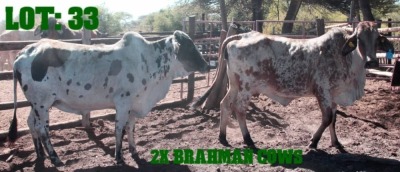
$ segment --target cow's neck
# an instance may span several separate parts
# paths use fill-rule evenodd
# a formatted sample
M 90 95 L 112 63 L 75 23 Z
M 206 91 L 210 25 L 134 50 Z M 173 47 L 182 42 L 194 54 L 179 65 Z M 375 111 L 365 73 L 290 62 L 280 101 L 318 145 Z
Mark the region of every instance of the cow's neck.
M 159 80 L 163 80 L 167 79 L 167 80 L 182 76 L 182 71 L 179 71 L 179 69 L 184 67 L 178 66 L 181 65 L 178 61 L 175 56 L 176 56 L 175 51 L 173 47 L 171 38 L 165 38 L 160 40 L 150 43 L 150 49 L 154 50 L 154 54 L 151 56 L 146 56 L 149 58 L 147 58 L 143 56 L 141 57 L 143 62 L 147 63 L 148 69 L 147 68 L 145 72 L 151 74 L 153 79 L 155 75 L 155 79 Z

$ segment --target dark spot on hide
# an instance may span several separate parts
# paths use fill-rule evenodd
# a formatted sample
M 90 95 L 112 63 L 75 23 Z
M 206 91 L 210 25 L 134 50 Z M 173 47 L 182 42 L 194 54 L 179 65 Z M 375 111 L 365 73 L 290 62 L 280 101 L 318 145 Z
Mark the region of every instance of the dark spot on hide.
M 90 90 L 91 88 L 91 84 L 87 83 L 89 84 L 87 84 L 84 86 L 85 90 Z
M 128 92 L 130 91 L 126 92 L 125 96 L 130 96 L 130 92 Z
M 164 64 L 165 64 L 169 61 L 171 60 L 169 59 L 168 54 L 164 53 L 166 54 L 163 54 L 164 60 Z
M 112 93 L 114 91 L 112 86 L 111 88 L 110 86 L 109 93 Z
M 57 78 L 60 80 L 58 81 L 62 81 L 61 77 Z
M 76 86 L 80 86 L 81 85 L 80 82 L 75 83 L 78 85 Z
M 144 55 L 142 53 L 141 55 L 141 59 L 143 63 L 144 63 L 146 68 L 146 72 L 149 73 L 149 71 L 147 61 Z M 144 70 L 143 67 L 142 65 L 142 70 Z
M 166 46 L 165 41 L 166 40 L 161 40 L 159 41 L 158 41 L 154 43 L 153 44 L 155 51 L 160 50 L 162 51 L 165 47 Z
M 142 79 L 142 84 L 145 85 L 146 85 L 146 79 Z
M 71 84 L 72 80 L 73 79 L 69 79 L 67 82 L 68 87 L 70 84 Z
M 250 88 L 249 83 L 246 83 L 245 85 L 245 89 L 248 91 L 250 91 Z
M 40 53 L 39 52 L 32 62 L 31 66 L 31 70 L 32 78 L 35 81 L 42 81 L 44 77 L 45 77 L 47 73 L 48 67 L 60 67 L 64 65 L 64 64 L 68 59 L 71 53 L 70 51 L 61 49 L 51 48 L 45 48 L 47 49 L 43 49 Z
M 102 58 L 104 56 L 109 55 L 113 53 L 113 51 L 103 51 L 98 54 L 98 58 Z
M 129 81 L 129 82 L 133 83 L 134 81 L 134 77 L 130 72 L 129 74 L 128 72 L 127 77 Z
M 69 89 L 67 89 L 66 92 L 67 96 L 69 93 Z
M 253 71 L 253 67 L 250 67 L 250 69 L 245 70 L 245 74 L 248 76 L 250 76 L 251 73 L 252 75 Z
M 121 97 L 124 97 L 124 94 L 121 94 Z
M 242 81 L 240 79 L 240 75 L 236 73 L 234 75 L 236 79 L 239 89 L 239 91 L 242 91 L 243 89 L 242 85 Z
M 35 108 L 34 110 L 35 114 L 40 120 L 40 117 L 38 112 Z
M 119 74 L 122 69 L 122 62 L 119 60 L 115 60 L 111 62 L 110 68 L 108 74 L 108 76 L 115 76 Z
M 165 65 L 164 68 L 164 76 L 165 78 L 170 69 L 170 66 L 169 65 Z
M 26 85 L 23 86 L 23 91 L 26 92 L 28 88 L 28 86 Z
M 43 109 L 45 107 L 42 105 L 39 107 Z
M 161 56 L 160 56 L 156 59 L 157 67 L 160 68 L 161 66 Z
M 79 98 L 83 98 L 83 95 L 80 95 Z
M 147 86 L 145 86 L 144 89 L 145 92 L 147 90 Z
M 105 81 L 103 85 L 104 88 L 106 88 L 108 84 L 108 76 L 107 78 L 106 76 Z

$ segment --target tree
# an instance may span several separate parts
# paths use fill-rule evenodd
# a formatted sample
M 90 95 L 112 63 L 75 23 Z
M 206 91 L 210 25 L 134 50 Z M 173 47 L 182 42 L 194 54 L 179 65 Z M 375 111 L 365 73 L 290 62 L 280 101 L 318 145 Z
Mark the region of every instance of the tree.
M 359 0 L 359 6 L 363 16 L 363 21 L 375 21 L 375 19 L 372 13 L 369 0 Z
M 295 20 L 301 6 L 302 0 L 291 0 L 290 3 L 289 7 L 286 14 L 285 21 L 290 20 Z M 293 29 L 293 23 L 288 23 L 284 22 L 282 28 L 282 33 L 291 33 Z
M 264 20 L 264 14 L 262 10 L 262 5 L 263 0 L 251 0 L 252 14 L 252 21 L 260 20 Z M 258 25 L 257 31 L 263 32 L 262 31 L 262 25 Z
M 132 15 L 126 12 L 110 12 L 109 9 L 104 6 L 98 6 L 99 14 L 99 25 L 98 30 L 101 32 L 107 33 L 110 35 L 118 35 L 123 32 L 130 30 L 131 30 L 133 20 Z
M 228 29 L 227 22 L 227 15 L 225 3 L 225 0 L 219 0 L 220 6 L 221 15 L 222 27 L 223 30 L 227 30 Z

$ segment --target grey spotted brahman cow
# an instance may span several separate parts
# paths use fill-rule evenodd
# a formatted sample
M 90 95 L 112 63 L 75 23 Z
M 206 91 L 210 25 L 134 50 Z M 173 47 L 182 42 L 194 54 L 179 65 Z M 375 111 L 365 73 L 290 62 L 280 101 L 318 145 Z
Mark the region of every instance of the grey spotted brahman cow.
M 135 123 L 135 119 L 145 117 L 158 101 L 165 97 L 174 78 L 185 76 L 195 71 L 208 72 L 208 65 L 196 48 L 192 40 L 184 33 L 176 30 L 173 35 L 159 41 L 149 42 L 136 32 L 126 33 L 121 40 L 112 45 L 86 45 L 67 43 L 55 40 L 43 39 L 33 44 L 26 46 L 19 54 L 14 64 L 14 104 L 16 100 L 16 85 L 18 81 L 27 99 L 31 104 L 31 110 L 28 120 L 28 124 L 38 158 L 44 157 L 43 145 L 53 164 L 58 165 L 62 164 L 50 141 L 49 134 L 49 109 L 53 106 L 68 112 L 83 114 L 89 111 L 110 108 L 116 108 L 115 126 L 116 140 L 115 158 L 118 163 L 123 163 L 122 150 L 122 139 L 124 127 L 128 133 L 129 149 L 133 156 L 137 154 L 133 137 Z M 15 108 L 14 116 L 10 127 L 9 140 L 13 142 L 17 137 L 17 116 Z

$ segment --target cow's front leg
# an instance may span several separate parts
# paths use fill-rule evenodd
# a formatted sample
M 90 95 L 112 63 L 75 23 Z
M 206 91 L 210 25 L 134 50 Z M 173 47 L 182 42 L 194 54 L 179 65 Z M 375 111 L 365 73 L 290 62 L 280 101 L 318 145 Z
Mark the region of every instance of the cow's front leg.
M 128 121 L 129 111 L 127 108 L 121 107 L 122 108 L 117 108 L 115 124 L 115 134 L 116 140 L 115 157 L 117 164 L 124 164 L 124 162 L 122 154 L 122 147 L 123 135 L 123 131 Z
M 322 114 L 322 121 L 319 127 L 312 137 L 311 142 L 309 146 L 311 148 L 316 149 L 319 141 L 325 129 L 332 123 L 333 115 L 333 105 L 331 101 L 330 96 L 329 94 L 320 94 L 316 95 Z
M 331 137 L 331 146 L 332 146 L 340 150 L 344 150 L 342 145 L 339 141 L 337 137 L 335 127 L 337 113 L 336 115 L 337 107 L 337 105 L 335 104 L 333 104 L 332 117 L 332 121 L 330 125 L 329 126 L 330 133 Z
M 249 95 L 241 94 L 239 93 L 238 97 L 237 95 L 236 105 L 235 105 L 231 107 L 234 111 L 236 115 L 238 121 L 242 134 L 245 144 L 250 147 L 255 147 L 254 141 L 252 139 L 248 130 L 246 122 L 246 110 L 249 103 L 250 97 Z

